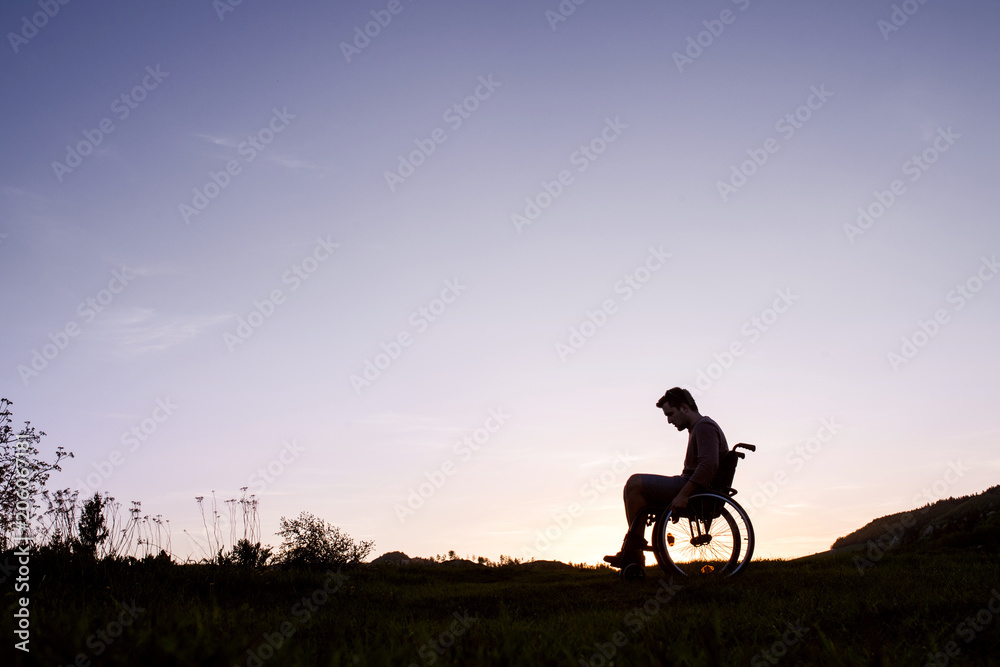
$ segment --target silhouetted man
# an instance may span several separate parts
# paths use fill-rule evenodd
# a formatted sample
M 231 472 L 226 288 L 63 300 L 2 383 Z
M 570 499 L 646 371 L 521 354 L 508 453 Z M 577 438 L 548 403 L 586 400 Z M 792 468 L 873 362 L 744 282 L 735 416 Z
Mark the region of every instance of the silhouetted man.
M 617 568 L 633 563 L 644 564 L 643 549 L 647 543 L 643 536 L 645 525 L 643 519 L 637 517 L 642 509 L 648 506 L 668 506 L 672 509 L 686 509 L 690 495 L 709 487 L 716 474 L 720 462 L 729 450 L 726 439 L 719 425 L 712 419 L 699 413 L 695 400 L 687 390 L 675 387 L 668 390 L 656 403 L 656 407 L 661 409 L 669 422 L 680 431 L 689 430 L 689 439 L 682 472 L 680 476 L 667 476 L 652 474 L 634 474 L 627 480 L 623 492 L 626 516 L 629 527 L 620 552 L 613 556 L 605 556 L 604 560 Z

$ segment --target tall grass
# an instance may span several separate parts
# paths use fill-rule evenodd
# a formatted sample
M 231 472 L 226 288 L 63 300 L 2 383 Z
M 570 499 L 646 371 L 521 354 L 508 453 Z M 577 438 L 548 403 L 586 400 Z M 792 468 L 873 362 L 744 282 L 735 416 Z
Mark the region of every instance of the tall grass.
M 223 556 L 226 547 L 224 536 L 228 531 L 230 550 L 241 540 L 251 544 L 260 544 L 260 530 L 259 499 L 254 495 L 247 495 L 248 487 L 240 487 L 241 497 L 224 500 L 228 512 L 224 515 L 219 510 L 214 489 L 211 493 L 209 513 L 206 517 L 205 496 L 195 496 L 203 522 L 205 541 L 203 545 L 186 530 L 184 531 L 201 552 L 203 562 L 218 562 Z M 242 534 L 238 532 L 238 525 L 242 525 Z M 211 517 L 211 526 L 208 524 Z
M 162 515 L 143 514 L 140 501 L 132 501 L 126 517 L 122 518 L 122 505 L 113 496 L 99 496 L 102 506 L 102 516 L 108 532 L 108 537 L 97 545 L 95 556 L 99 559 L 108 558 L 142 558 L 148 555 L 155 555 L 163 551 L 170 554 L 172 546 L 169 519 L 163 519 Z M 42 490 L 41 495 L 47 507 L 38 517 L 33 526 L 32 543 L 67 548 L 79 540 L 79 523 L 83 505 L 93 498 L 80 498 L 78 491 L 64 489 L 54 491 Z
M 11 664 L 69 664 L 80 654 L 96 659 L 87 641 L 133 605 L 144 610 L 103 651 L 98 663 L 114 665 L 349 665 L 802 665 L 922 665 L 952 642 L 959 655 L 951 664 L 994 665 L 1000 652 L 1000 614 L 969 639 L 961 624 L 971 617 L 981 619 L 1000 581 L 995 554 L 972 551 L 888 555 L 861 575 L 847 554 L 805 561 L 756 561 L 741 578 L 672 585 L 653 567 L 645 583 L 623 584 L 611 570 L 575 568 L 546 571 L 519 565 L 483 567 L 455 561 L 411 566 L 363 566 L 338 573 L 320 570 L 246 569 L 207 564 L 101 562 L 72 568 L 42 554 L 33 562 L 33 581 L 41 582 L 32 595 L 32 656 L 15 656 Z M 6 615 L 0 625 L 5 632 L 12 620 Z M 6 589 L 0 603 L 13 603 Z

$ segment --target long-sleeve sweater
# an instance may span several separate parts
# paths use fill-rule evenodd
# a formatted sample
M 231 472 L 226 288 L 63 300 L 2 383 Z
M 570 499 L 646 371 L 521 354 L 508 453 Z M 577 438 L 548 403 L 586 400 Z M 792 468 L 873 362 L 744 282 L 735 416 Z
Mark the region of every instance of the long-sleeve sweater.
M 717 423 L 707 416 L 703 416 L 691 427 L 682 476 L 704 487 L 708 487 L 714 478 L 721 460 L 729 450 L 725 436 Z

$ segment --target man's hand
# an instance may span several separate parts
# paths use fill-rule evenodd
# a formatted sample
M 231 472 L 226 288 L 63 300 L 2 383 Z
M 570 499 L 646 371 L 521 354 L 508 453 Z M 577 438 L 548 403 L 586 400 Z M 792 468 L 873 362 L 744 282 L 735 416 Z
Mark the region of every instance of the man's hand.
M 688 504 L 689 496 L 682 491 L 676 495 L 671 503 L 670 508 L 671 511 L 676 510 L 682 510 L 687 508 Z
M 697 493 L 699 489 L 697 484 L 689 480 L 676 495 L 672 501 L 669 510 L 682 510 L 688 507 L 690 497 L 693 493 Z

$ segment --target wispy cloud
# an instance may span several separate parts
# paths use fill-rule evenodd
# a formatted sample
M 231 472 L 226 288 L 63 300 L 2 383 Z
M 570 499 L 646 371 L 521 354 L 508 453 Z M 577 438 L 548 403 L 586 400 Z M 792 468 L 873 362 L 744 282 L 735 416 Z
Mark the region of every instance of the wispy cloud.
M 275 154 L 275 155 L 268 156 L 268 160 L 280 166 L 291 169 L 302 170 L 315 170 L 324 169 L 324 166 L 307 160 L 284 155 Z
M 287 169 L 298 170 L 326 171 L 328 166 L 305 159 L 285 154 L 275 153 L 272 148 L 270 151 L 261 155 L 262 161 Z M 246 136 L 236 136 L 232 137 L 205 133 L 196 133 L 196 137 L 215 146 L 231 149 L 237 149 L 241 143 L 246 141 Z
M 139 265 L 128 264 L 127 269 L 130 274 L 142 277 L 193 275 L 193 271 L 189 268 L 181 267 L 177 263 L 169 261 L 161 261 Z
M 133 307 L 108 314 L 101 319 L 101 323 L 94 331 L 94 336 L 102 338 L 112 345 L 119 354 L 136 355 L 166 350 L 194 339 L 222 323 L 232 318 L 228 315 L 216 315 L 191 318 L 171 317 L 158 314 L 154 309 Z
M 38 201 L 46 201 L 44 197 L 17 186 L 5 185 L 0 187 L 0 191 L 4 196 L 13 198 L 18 197 L 32 199 Z
M 202 133 L 195 134 L 195 136 L 215 145 L 230 147 L 236 147 L 239 142 L 235 139 L 221 136 Z

